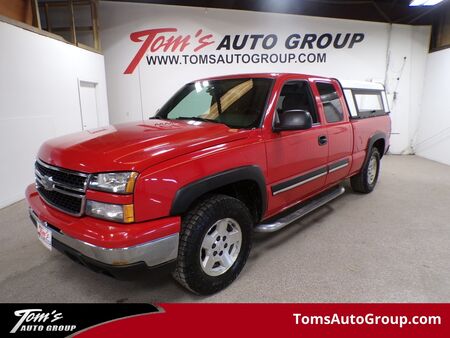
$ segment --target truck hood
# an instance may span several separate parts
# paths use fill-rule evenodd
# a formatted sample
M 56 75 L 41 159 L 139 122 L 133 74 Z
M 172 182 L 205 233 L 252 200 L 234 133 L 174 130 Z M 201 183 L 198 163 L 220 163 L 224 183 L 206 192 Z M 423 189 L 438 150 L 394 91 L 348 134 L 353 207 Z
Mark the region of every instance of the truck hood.
M 248 137 L 248 131 L 244 130 L 231 129 L 225 125 L 221 124 L 185 120 L 181 121 L 153 120 L 114 125 L 108 127 L 85 131 L 49 140 L 41 146 L 38 156 L 44 162 L 57 166 L 87 173 L 130 170 L 141 171 L 151 166 L 175 157 L 213 146 L 242 139 Z

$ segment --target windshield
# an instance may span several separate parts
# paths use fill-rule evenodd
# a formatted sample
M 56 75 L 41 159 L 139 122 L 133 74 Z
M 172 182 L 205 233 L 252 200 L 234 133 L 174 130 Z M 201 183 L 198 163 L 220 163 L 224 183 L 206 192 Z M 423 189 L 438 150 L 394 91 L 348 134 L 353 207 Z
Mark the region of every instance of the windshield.
M 197 81 L 186 85 L 171 98 L 161 109 L 155 118 L 172 119 L 183 119 L 205 121 L 218 123 L 222 123 L 234 128 L 250 128 L 259 126 L 266 101 L 273 80 L 266 78 L 241 78 L 235 79 Z

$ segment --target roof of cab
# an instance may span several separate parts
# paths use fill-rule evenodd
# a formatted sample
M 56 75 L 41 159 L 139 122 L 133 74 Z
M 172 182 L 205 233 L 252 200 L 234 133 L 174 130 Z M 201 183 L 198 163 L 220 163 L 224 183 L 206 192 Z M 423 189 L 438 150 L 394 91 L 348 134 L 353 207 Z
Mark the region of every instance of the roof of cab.
M 242 74 L 234 74 L 208 77 L 196 80 L 196 81 L 215 80 L 227 79 L 240 78 L 273 78 L 271 79 L 280 78 L 287 78 L 298 77 L 302 79 L 306 79 L 310 78 L 315 79 L 332 79 L 334 78 L 327 77 L 308 74 L 294 73 L 246 73 Z M 349 80 L 339 80 L 343 88 L 356 89 L 365 89 L 380 90 L 384 90 L 383 84 L 374 82 L 363 81 Z
M 216 76 L 208 77 L 196 80 L 196 81 L 213 80 L 227 79 L 236 78 L 270 78 L 274 79 L 277 78 L 290 77 L 311 78 L 316 78 L 331 79 L 326 77 L 307 74 L 295 73 L 244 73 L 242 74 L 235 74 Z

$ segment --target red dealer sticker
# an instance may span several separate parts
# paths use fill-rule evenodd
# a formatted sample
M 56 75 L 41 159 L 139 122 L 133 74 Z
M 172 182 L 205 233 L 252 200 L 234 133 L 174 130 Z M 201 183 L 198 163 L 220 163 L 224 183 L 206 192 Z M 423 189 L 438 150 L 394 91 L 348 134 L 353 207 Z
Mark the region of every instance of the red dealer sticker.
M 251 337 L 262 336 L 285 337 L 289 336 L 308 337 L 433 337 L 450 337 L 450 304 L 162 304 L 157 306 L 161 312 L 121 319 L 94 327 L 72 336 L 81 338 L 96 337 L 211 337 Z

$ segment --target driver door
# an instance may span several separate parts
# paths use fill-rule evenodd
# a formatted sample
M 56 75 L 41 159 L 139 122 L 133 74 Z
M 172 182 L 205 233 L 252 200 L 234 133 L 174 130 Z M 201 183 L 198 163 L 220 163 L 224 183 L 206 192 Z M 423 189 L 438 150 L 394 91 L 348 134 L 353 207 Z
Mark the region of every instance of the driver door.
M 278 99 L 276 114 L 281 114 L 285 111 L 295 109 L 307 110 L 311 114 L 313 121 L 312 129 L 302 130 L 272 132 L 266 143 L 267 163 L 274 211 L 278 211 L 299 202 L 313 193 L 323 188 L 326 182 L 328 148 L 326 127 L 321 123 L 311 89 L 308 80 L 289 80 L 284 83 Z

